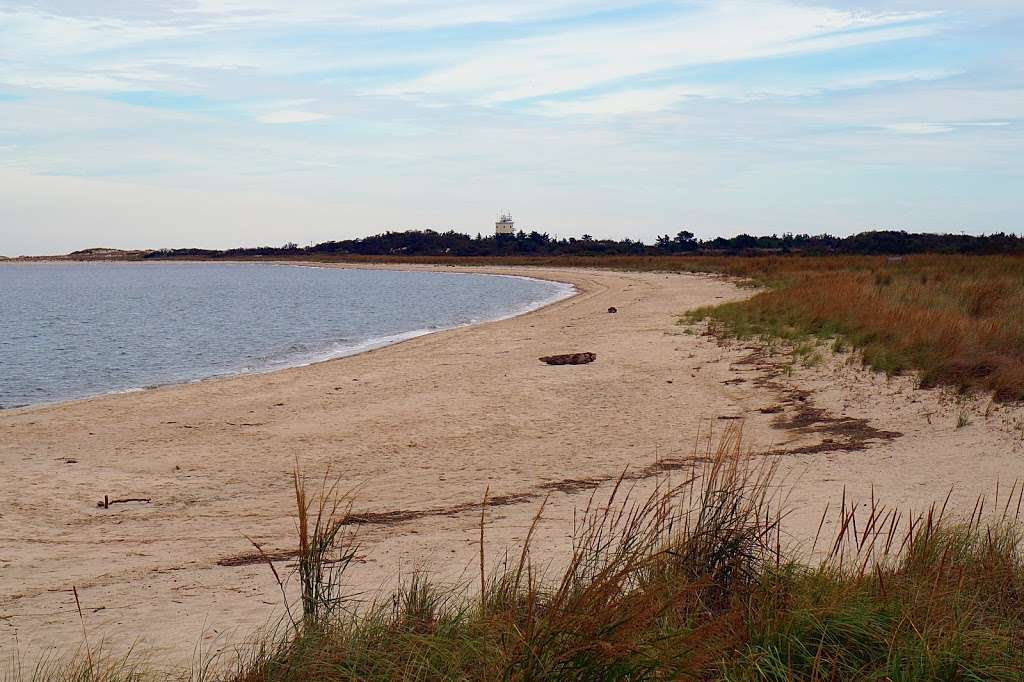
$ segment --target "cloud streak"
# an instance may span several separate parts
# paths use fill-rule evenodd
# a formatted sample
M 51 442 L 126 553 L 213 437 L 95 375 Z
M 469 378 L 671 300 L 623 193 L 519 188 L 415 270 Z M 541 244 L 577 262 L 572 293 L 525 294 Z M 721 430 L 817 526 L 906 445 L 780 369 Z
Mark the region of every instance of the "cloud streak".
M 727 2 L 704 4 L 677 15 L 583 30 L 570 30 L 483 46 L 458 64 L 415 80 L 401 87 L 408 92 L 475 97 L 493 103 L 541 97 L 597 87 L 607 83 L 701 65 L 798 55 L 927 36 L 938 30 L 936 13 L 867 14 L 774 2 Z
M 271 124 L 305 123 L 330 118 L 330 116 L 326 114 L 308 111 L 292 110 L 284 110 L 266 113 L 256 117 L 260 122 Z

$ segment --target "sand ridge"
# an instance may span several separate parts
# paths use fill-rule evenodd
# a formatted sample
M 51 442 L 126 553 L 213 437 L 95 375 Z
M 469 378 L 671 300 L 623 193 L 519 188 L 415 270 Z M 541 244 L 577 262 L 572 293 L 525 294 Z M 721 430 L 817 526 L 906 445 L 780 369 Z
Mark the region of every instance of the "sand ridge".
M 628 469 L 640 484 L 686 463 L 698 431 L 729 417 L 742 417 L 748 444 L 783 456 L 795 534 L 817 526 L 824 504 L 835 501 L 844 486 L 864 495 L 872 483 L 900 504 L 926 504 L 957 480 L 964 500 L 1023 475 L 1012 407 L 957 430 L 951 408 L 937 392 L 916 391 L 834 361 L 784 374 L 749 361 L 757 346 L 720 343 L 675 324 L 679 313 L 693 307 L 742 298 L 751 292 L 711 276 L 560 269 L 490 268 L 481 271 L 552 279 L 575 284 L 580 294 L 521 317 L 429 335 L 367 353 L 300 368 L 0 413 L 0 489 L 6 502 L 0 516 L 0 654 L 18 646 L 31 656 L 49 646 L 72 649 L 81 641 L 81 629 L 70 588 L 78 587 L 88 628 L 117 647 L 132 643 L 160 663 L 186 665 L 195 652 L 229 648 L 280 611 L 280 595 L 266 566 L 252 561 L 247 534 L 286 560 L 293 530 L 290 474 L 296 462 L 314 477 L 329 468 L 356 491 L 356 508 L 369 522 L 360 527 L 361 558 L 352 575 L 353 588 L 371 594 L 397 574 L 428 567 L 449 580 L 473 575 L 482 492 L 491 488 L 487 546 L 491 561 L 522 538 L 541 499 L 550 496 L 535 555 L 556 557 L 569 540 L 573 510 L 597 487 Z M 858 419 L 874 431 L 855 448 L 824 430 L 792 421 L 809 403 L 831 419 Z M 597 352 L 597 362 L 582 366 L 547 366 L 538 356 L 579 351 Z M 95 507 L 103 496 L 152 498 L 152 502 Z M 792 390 L 807 392 L 799 407 L 785 396 Z

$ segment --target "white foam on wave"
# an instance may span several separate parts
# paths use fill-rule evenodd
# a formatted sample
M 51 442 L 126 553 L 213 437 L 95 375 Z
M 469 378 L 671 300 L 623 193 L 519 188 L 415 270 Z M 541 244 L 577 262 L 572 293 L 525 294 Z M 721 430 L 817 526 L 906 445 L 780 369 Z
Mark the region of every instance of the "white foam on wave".
M 334 342 L 321 349 L 309 352 L 287 355 L 267 361 L 255 367 L 245 367 L 238 370 L 189 380 L 187 384 L 251 374 L 262 374 L 311 365 L 360 354 L 431 334 L 487 323 L 507 320 L 531 312 L 574 296 L 579 292 L 572 284 L 519 275 L 508 274 L 455 272 L 444 274 L 504 277 L 539 282 L 554 288 L 554 292 L 549 296 L 512 307 L 509 311 L 498 316 L 484 319 L 473 319 L 459 324 L 419 329 L 355 341 Z M 280 264 L 284 267 L 311 267 L 315 269 L 333 269 L 328 267 L 297 264 Z
M 464 323 L 447 326 L 440 326 L 370 338 L 352 343 L 341 342 L 331 344 L 326 348 L 306 355 L 301 359 L 294 356 L 290 359 L 285 358 L 269 363 L 263 367 L 243 370 L 240 374 L 253 373 L 265 373 L 289 368 L 306 366 L 344 357 L 349 357 L 431 334 L 463 328 L 480 324 L 511 319 L 569 298 L 579 293 L 576 287 L 570 284 L 523 276 L 485 273 L 449 273 L 453 274 L 471 274 L 522 279 L 539 282 L 554 286 L 556 290 L 551 296 L 522 304 L 501 315 L 484 319 L 472 319 Z

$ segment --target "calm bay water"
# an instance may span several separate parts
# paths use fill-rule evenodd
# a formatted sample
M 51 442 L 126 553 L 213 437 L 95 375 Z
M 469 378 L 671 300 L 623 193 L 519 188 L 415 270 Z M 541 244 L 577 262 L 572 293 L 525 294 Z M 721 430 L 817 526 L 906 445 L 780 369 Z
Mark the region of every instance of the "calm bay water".
M 513 315 L 569 295 L 572 287 L 529 279 L 468 274 L 354 270 L 260 264 L 160 263 L 42 263 L 0 265 L 0 407 L 9 408 L 240 373 L 267 371 L 347 355 L 433 331 Z

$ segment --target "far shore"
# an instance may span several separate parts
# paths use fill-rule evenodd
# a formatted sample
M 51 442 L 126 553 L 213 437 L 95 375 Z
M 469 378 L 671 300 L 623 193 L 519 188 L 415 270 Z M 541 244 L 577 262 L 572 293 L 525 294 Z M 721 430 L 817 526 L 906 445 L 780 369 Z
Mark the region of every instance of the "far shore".
M 229 650 L 282 612 L 280 593 L 267 566 L 254 558 L 247 535 L 272 552 L 292 549 L 294 529 L 290 474 L 296 464 L 311 476 L 339 475 L 367 522 L 359 528 L 362 548 L 351 586 L 366 599 L 398 576 L 424 567 L 451 581 L 465 580 L 477 571 L 480 511 L 484 491 L 506 501 L 487 510 L 487 561 L 495 562 L 522 541 L 542 499 L 549 498 L 532 552 L 537 564 L 556 559 L 570 539 L 574 511 L 626 469 L 642 491 L 692 465 L 692 456 L 731 424 L 740 424 L 750 450 L 779 458 L 785 484 L 779 493 L 792 543 L 808 549 L 825 507 L 873 496 L 891 505 L 922 510 L 954 486 L 949 508 L 969 513 L 976 498 L 1024 473 L 1020 435 L 1006 425 L 1021 417 L 1020 407 L 1002 406 L 957 429 L 956 411 L 943 392 L 914 390 L 911 378 L 889 380 L 838 359 L 786 373 L 757 344 L 720 342 L 676 322 L 687 309 L 743 298 L 751 294 L 720 277 L 654 272 L 518 267 L 456 268 L 419 265 L 313 264 L 317 266 L 477 272 L 532 277 L 573 284 L 576 295 L 516 317 L 429 334 L 360 354 L 263 374 L 252 374 L 0 412 L 0 457 L 5 469 L 0 494 L 8 502 L 0 516 L 0 657 L 20 649 L 28 660 L 51 648 L 71 652 L 82 642 L 82 626 L 71 589 L 76 587 L 91 641 L 105 640 L 116 650 L 131 647 L 168 666 L 187 666 L 195 653 Z M 539 356 L 584 351 L 597 353 L 593 364 L 551 367 L 538 361 Z M 151 500 L 97 508 L 104 496 Z

